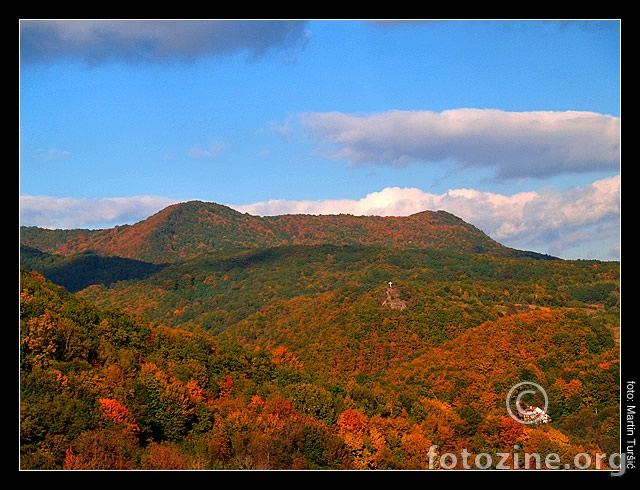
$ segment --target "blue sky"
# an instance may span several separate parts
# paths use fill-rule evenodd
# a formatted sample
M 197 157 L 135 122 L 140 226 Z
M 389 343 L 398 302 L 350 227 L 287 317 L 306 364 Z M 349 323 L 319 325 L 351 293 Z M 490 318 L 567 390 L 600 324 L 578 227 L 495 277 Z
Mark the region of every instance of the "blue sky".
M 302 20 L 167 21 L 163 20 L 20 20 L 20 224 L 56 228 L 103 228 L 140 221 L 172 203 L 196 199 L 215 202 L 257 215 L 292 213 L 406 215 L 428 209 L 444 209 L 463 218 L 507 246 L 574 259 L 620 260 L 620 21 L 614 20 L 460 20 L 434 21 Z

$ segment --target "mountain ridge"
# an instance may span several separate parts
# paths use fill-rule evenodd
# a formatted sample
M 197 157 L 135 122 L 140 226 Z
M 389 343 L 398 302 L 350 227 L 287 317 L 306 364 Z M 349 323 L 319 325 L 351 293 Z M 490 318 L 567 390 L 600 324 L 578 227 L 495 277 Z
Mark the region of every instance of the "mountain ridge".
M 124 225 L 98 230 L 51 230 L 35 227 L 20 227 L 20 244 L 38 249 L 44 252 L 67 255 L 91 252 L 102 255 L 122 257 L 156 263 L 176 262 L 192 258 L 203 253 L 232 248 L 252 248 L 288 245 L 318 245 L 323 244 L 423 248 L 486 254 L 504 257 L 556 258 L 548 255 L 508 248 L 493 239 L 477 228 L 447 211 L 424 211 L 407 216 L 359 216 L 348 214 L 318 215 L 308 214 L 286 214 L 274 216 L 257 216 L 241 212 L 217 203 L 193 200 L 168 206 L 146 219 L 131 225 Z

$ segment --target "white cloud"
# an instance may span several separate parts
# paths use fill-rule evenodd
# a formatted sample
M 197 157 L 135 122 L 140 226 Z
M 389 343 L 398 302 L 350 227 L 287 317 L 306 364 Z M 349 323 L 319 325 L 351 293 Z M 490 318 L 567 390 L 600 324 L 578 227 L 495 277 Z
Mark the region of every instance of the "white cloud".
M 175 204 L 176 200 L 162 197 L 150 196 L 144 196 L 92 199 L 62 198 L 43 196 L 20 196 L 20 224 L 26 226 L 36 226 L 54 229 L 59 228 L 63 229 L 84 228 L 107 228 L 123 224 L 131 224 L 147 218 L 170 204 Z
M 61 159 L 66 157 L 72 154 L 66 150 L 61 150 L 54 148 L 50 149 L 39 149 L 35 150 L 35 154 L 34 156 L 36 160 L 47 161 L 52 161 Z
M 589 112 L 568 111 L 564 112 L 535 111 L 531 112 L 507 112 L 489 109 L 455 109 L 438 113 L 429 111 L 396 111 L 367 115 L 355 115 L 336 112 L 300 114 L 299 119 L 302 125 L 309 128 L 320 143 L 321 151 L 334 159 L 346 160 L 352 165 L 372 164 L 402 166 L 417 162 L 431 163 L 452 162 L 461 167 L 487 167 L 495 169 L 497 178 L 540 177 L 570 173 L 620 169 L 620 118 Z
M 213 158 L 222 152 L 226 147 L 225 143 L 218 142 L 214 142 L 209 145 L 209 147 L 204 149 L 197 145 L 192 148 L 188 153 L 192 158 L 200 159 L 207 158 Z
M 271 126 L 271 131 L 282 136 L 287 136 L 291 134 L 294 130 L 292 122 L 294 118 L 292 115 L 287 115 L 285 122 L 281 124 L 280 123 L 272 122 L 270 126 Z

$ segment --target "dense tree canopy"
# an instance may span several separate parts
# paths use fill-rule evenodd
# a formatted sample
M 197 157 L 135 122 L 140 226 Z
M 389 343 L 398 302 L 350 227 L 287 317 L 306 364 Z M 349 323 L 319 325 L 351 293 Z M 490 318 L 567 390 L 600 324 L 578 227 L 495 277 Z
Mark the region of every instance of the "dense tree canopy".
M 615 343 L 616 307 L 529 306 L 526 312 L 519 302 L 515 314 L 507 315 L 505 307 L 484 309 L 476 294 L 487 294 L 487 288 L 469 279 L 436 286 L 444 296 L 427 296 L 412 281 L 398 281 L 409 307 L 403 310 L 383 306 L 380 288 L 359 288 L 349 281 L 334 290 L 273 301 L 215 336 L 203 329 L 166 327 L 120 309 L 98 307 L 45 280 L 39 273 L 21 272 L 21 468 L 26 469 L 365 469 L 412 469 L 429 467 L 426 452 L 434 443 L 440 452 L 463 448 L 474 453 L 496 454 L 519 444 L 524 451 L 618 451 L 618 353 Z M 553 425 L 532 427 L 512 423 L 502 405 L 505 391 L 524 376 L 548 387 Z M 358 283 L 369 275 L 364 270 Z
M 56 230 L 22 229 L 20 286 L 20 467 L 24 469 L 388 469 L 465 468 L 466 459 L 451 460 L 446 454 L 466 455 L 469 461 L 500 461 L 499 454 L 508 453 L 511 465 L 528 453 L 557 454 L 573 468 L 575 454 L 589 453 L 596 468 L 595 454 L 619 453 L 620 427 L 620 263 L 585 260 L 569 261 L 506 248 L 449 213 L 424 213 L 400 219 L 346 216 L 311 216 L 251 217 L 221 206 L 194 202 L 171 207 L 138 224 L 106 230 Z M 551 424 L 522 424 L 510 417 L 505 401 L 510 388 L 524 380 L 544 386 Z M 606 469 L 609 459 L 596 463 Z

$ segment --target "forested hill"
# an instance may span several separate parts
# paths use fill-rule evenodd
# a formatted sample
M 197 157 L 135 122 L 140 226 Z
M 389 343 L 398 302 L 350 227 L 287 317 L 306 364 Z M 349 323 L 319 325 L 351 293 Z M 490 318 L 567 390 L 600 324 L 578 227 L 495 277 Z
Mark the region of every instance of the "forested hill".
M 514 257 L 553 258 L 544 255 L 516 250 L 503 246 L 472 225 L 445 211 L 426 211 L 404 217 L 392 217 L 340 215 L 287 215 L 260 217 L 241 213 L 225 206 L 209 202 L 192 201 L 173 205 L 138 223 L 99 230 L 50 230 L 33 227 L 21 227 L 21 246 L 29 246 L 44 252 L 66 255 L 90 252 L 101 255 L 122 257 L 156 263 L 175 262 L 192 258 L 204 253 L 233 248 L 251 248 L 290 245 L 356 245 L 420 249 L 431 248 L 438 250 L 488 254 L 499 257 Z
M 467 449 L 472 462 L 477 454 L 498 455 L 520 447 L 520 453 L 559 454 L 571 461 L 574 454 L 619 452 L 619 416 L 620 263 L 588 260 L 534 260 L 551 257 L 506 248 L 464 221 L 446 212 L 425 212 L 406 217 L 378 217 L 289 215 L 270 217 L 250 216 L 216 204 L 193 202 L 171 206 L 138 224 L 97 231 L 22 228 L 20 264 L 20 469 L 429 469 L 431 445 L 443 453 Z M 524 425 L 510 418 L 504 401 L 511 386 L 528 379 L 548 389 L 550 424 Z
M 468 449 L 472 463 L 481 453 L 500 463 L 499 455 L 520 447 L 520 453 L 561 456 L 566 469 L 577 453 L 608 454 L 619 451 L 619 355 L 613 332 L 618 329 L 618 306 L 612 303 L 596 308 L 537 306 L 502 316 L 490 302 L 479 303 L 474 294 L 487 294 L 490 282 L 481 282 L 469 294 L 470 283 L 426 280 L 439 294 L 420 291 L 408 283 L 399 283 L 398 298 L 409 305 L 405 309 L 388 306 L 376 292 L 347 296 L 350 291 L 332 291 L 277 302 L 239 322 L 234 333 L 215 337 L 199 329 L 169 328 L 116 308 L 101 308 L 45 280 L 39 273 L 20 271 L 20 468 L 24 470 L 227 469 L 430 469 L 429 447 L 444 453 Z M 548 389 L 551 424 L 527 426 L 511 419 L 504 408 L 504 393 L 521 379 L 533 379 Z M 576 264 L 573 280 L 604 275 L 601 264 Z M 524 260 L 527 266 L 551 267 L 549 262 Z M 498 262 L 517 260 L 484 258 Z M 498 281 L 494 287 L 510 286 Z

